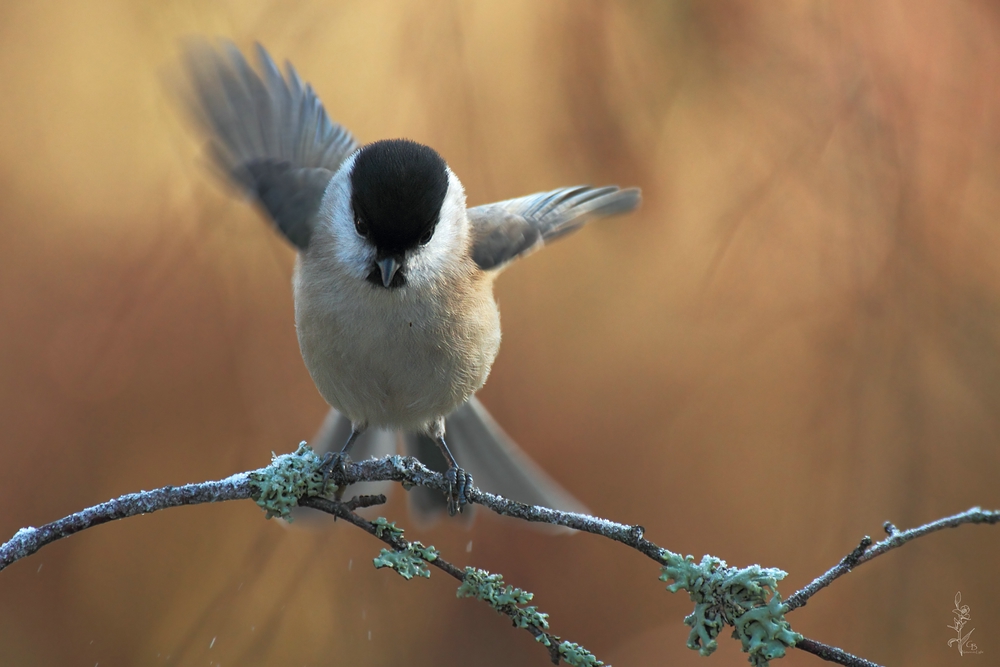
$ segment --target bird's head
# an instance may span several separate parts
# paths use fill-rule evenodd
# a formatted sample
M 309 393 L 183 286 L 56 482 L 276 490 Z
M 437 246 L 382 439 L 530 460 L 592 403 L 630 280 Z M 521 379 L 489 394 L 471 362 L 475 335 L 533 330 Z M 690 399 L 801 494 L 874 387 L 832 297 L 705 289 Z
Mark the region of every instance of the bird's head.
M 345 163 L 341 171 L 348 184 L 341 203 L 342 217 L 350 218 L 350 234 L 343 228 L 336 230 L 344 236 L 342 246 L 354 272 L 379 289 L 396 289 L 430 280 L 455 261 L 467 246 L 468 228 L 463 187 L 441 156 L 431 148 L 409 140 L 395 139 L 374 142 L 359 149 Z

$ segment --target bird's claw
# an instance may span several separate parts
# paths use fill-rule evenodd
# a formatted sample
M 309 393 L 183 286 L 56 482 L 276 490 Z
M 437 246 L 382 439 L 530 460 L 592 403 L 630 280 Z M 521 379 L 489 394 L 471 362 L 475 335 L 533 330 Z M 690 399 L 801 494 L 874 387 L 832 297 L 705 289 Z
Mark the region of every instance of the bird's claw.
M 448 507 L 449 515 L 453 516 L 457 513 L 463 511 L 464 507 L 471 502 L 469 493 L 473 487 L 473 477 L 463 469 L 454 465 L 448 469 L 444 475 L 448 490 Z
M 345 464 L 351 461 L 345 452 L 341 451 L 339 452 L 328 452 L 319 465 L 318 470 L 322 472 L 323 476 L 323 483 L 322 488 L 325 490 L 331 477 L 334 472 L 343 473 Z M 338 488 L 338 494 L 342 495 L 343 491 Z

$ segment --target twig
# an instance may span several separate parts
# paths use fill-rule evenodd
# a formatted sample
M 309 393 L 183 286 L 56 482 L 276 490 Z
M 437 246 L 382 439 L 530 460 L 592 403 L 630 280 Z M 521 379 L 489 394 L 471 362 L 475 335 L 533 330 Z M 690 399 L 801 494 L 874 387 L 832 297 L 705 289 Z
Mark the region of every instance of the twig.
M 83 510 L 37 528 L 29 527 L 20 529 L 11 539 L 0 546 L 0 571 L 18 560 L 32 554 L 51 542 L 70 536 L 88 528 L 115 520 L 178 506 L 235 500 L 249 499 L 252 491 L 248 473 L 241 473 L 222 480 L 179 486 L 166 486 L 154 490 L 128 494 Z
M 345 507 L 351 511 L 374 506 L 382 505 L 386 503 L 388 498 L 383 494 L 367 495 L 354 496 L 349 500 L 342 503 Z
M 840 575 L 850 571 L 858 564 L 866 551 L 872 545 L 872 537 L 865 535 L 857 547 L 826 573 L 812 582 L 807 586 L 789 597 L 786 603 L 790 611 L 807 604 L 808 599 L 817 592 L 828 585 Z M 840 573 L 833 576 L 829 576 L 835 572 Z
M 349 507 L 349 503 L 341 503 L 318 497 L 300 499 L 300 506 L 313 508 L 336 516 L 360 528 L 388 545 L 398 552 L 405 551 L 411 548 L 411 543 L 387 530 L 380 530 L 376 524 L 358 515 Z M 553 664 L 559 665 L 560 655 L 558 650 L 559 638 L 531 625 L 526 625 L 525 629 L 537 640 L 540 636 L 546 636 L 550 641 L 545 642 Z M 426 561 L 431 565 L 439 569 L 460 582 L 464 582 L 466 577 L 465 572 L 439 555 L 432 560 Z M 516 617 L 508 613 L 509 618 L 516 622 Z M 383 503 L 386 497 L 381 496 Z
M 964 512 L 937 520 L 912 529 L 900 531 L 887 522 L 885 527 L 890 536 L 866 549 L 864 540 L 855 551 L 835 566 L 806 586 L 789 597 L 786 602 L 789 611 L 805 605 L 814 594 L 857 566 L 867 562 L 916 538 L 947 528 L 953 528 L 965 524 L 995 524 L 1000 522 L 1000 511 L 991 511 L 975 507 Z
M 830 646 L 814 640 L 804 638 L 795 644 L 795 648 L 811 653 L 825 660 L 849 667 L 881 667 L 878 664 L 846 652 L 838 648 Z
M 407 540 L 397 537 L 390 531 L 378 531 L 377 526 L 357 514 L 346 504 L 319 497 L 302 498 L 299 506 L 308 507 L 331 514 L 360 528 L 388 545 L 397 551 L 404 551 L 409 548 L 410 544 Z M 464 571 L 439 556 L 433 561 L 429 561 L 430 565 L 436 567 L 459 581 L 464 581 Z

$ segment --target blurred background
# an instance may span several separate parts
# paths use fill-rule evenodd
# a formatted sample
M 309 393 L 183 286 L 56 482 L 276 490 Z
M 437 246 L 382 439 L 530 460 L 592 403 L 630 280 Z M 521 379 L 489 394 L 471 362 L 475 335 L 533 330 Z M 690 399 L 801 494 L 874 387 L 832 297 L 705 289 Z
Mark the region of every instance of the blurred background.
M 600 516 L 645 525 L 648 538 L 675 551 L 784 568 L 786 596 L 835 563 L 887 519 L 905 528 L 978 505 L 1000 508 L 1000 10 L 988 2 L 421 2 L 7 1 L 0 8 L 0 534 L 6 536 L 129 491 L 217 478 L 258 466 L 313 435 L 326 410 L 298 355 L 289 287 L 295 255 L 255 209 L 219 185 L 164 87 L 185 35 L 223 36 L 248 49 L 257 40 L 314 84 L 330 114 L 364 142 L 402 135 L 437 147 L 464 182 L 471 205 L 576 183 L 640 185 L 646 198 L 639 214 L 594 225 L 510 269 L 497 284 L 505 342 L 481 399 L 523 448 Z M 480 602 L 454 599 L 455 583 L 440 574 L 410 582 L 370 564 L 382 545 L 349 525 L 290 531 L 247 502 L 177 509 L 100 527 L 52 545 L 0 574 L 0 665 L 546 665 L 547 653 Z M 625 548 L 587 534 L 557 538 L 481 512 L 471 530 L 453 521 L 422 529 L 411 525 L 399 490 L 383 512 L 457 563 L 503 572 L 508 582 L 532 591 L 556 631 L 616 665 L 746 665 L 728 630 L 710 663 L 684 647 L 690 601 L 664 592 L 655 564 Z M 955 592 L 969 605 L 981 662 L 1000 657 L 1000 528 L 965 527 L 923 539 L 856 570 L 788 617 L 797 631 L 881 663 L 938 666 L 959 658 L 948 644 Z M 795 650 L 781 665 L 820 665 L 813 656 Z

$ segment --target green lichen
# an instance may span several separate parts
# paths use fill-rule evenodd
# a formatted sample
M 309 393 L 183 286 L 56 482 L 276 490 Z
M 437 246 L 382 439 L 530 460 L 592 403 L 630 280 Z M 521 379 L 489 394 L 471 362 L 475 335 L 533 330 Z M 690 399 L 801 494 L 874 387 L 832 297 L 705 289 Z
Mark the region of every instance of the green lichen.
M 493 574 L 477 568 L 467 567 L 463 581 L 456 593 L 457 597 L 474 597 L 484 601 L 491 606 L 499 613 L 510 617 L 514 626 L 529 629 L 536 633 L 536 640 L 551 649 L 554 644 L 560 658 L 573 667 L 605 667 L 605 664 L 583 647 L 572 642 L 564 641 L 559 637 L 548 633 L 548 614 L 539 612 L 535 606 L 525 606 L 534 598 L 532 593 L 505 584 L 501 574 Z
M 395 522 L 389 522 L 385 517 L 379 517 L 372 521 L 372 523 L 375 527 L 375 533 L 376 537 L 381 538 L 388 532 L 389 537 L 395 539 L 401 539 L 404 533 L 403 529 L 397 527 Z
M 373 560 L 375 568 L 379 569 L 387 567 L 396 571 L 399 575 L 408 580 L 416 576 L 427 578 L 431 577 L 427 563 L 435 561 L 439 556 L 434 546 L 425 546 L 417 540 L 408 544 L 406 548 L 401 550 L 382 549 L 378 557 Z M 391 524 L 391 529 L 397 531 L 401 535 L 402 531 Z M 385 530 L 391 530 L 387 526 Z
M 509 616 L 514 626 L 522 628 L 532 627 L 543 631 L 548 629 L 547 614 L 537 611 L 536 606 L 525 606 L 533 597 L 532 593 L 505 584 L 501 574 L 493 574 L 477 568 L 467 567 L 463 581 L 456 593 L 458 598 L 473 597 L 485 601 L 499 613 Z
M 536 640 L 548 647 L 557 642 L 557 651 L 564 662 L 573 667 L 611 667 L 598 659 L 586 649 L 578 644 L 567 641 L 560 641 L 560 639 L 546 633 L 541 633 L 536 638 Z
M 751 664 L 755 667 L 766 667 L 772 659 L 783 657 L 787 648 L 794 646 L 803 636 L 792 631 L 789 623 L 784 618 L 785 607 L 777 590 L 777 582 L 785 577 L 787 573 L 775 568 L 763 568 L 758 565 L 741 568 L 728 567 L 724 560 L 705 555 L 699 564 L 695 564 L 692 556 L 683 557 L 665 550 L 661 557 L 664 563 L 660 581 L 675 581 L 666 587 L 673 594 L 684 588 L 695 603 L 695 611 L 684 620 L 692 628 L 687 645 L 704 656 L 710 655 L 717 647 L 716 638 L 725 625 L 734 626 L 733 637 L 740 640 Z
M 292 522 L 291 509 L 298 505 L 298 498 L 325 495 L 336 490 L 336 486 L 328 482 L 324 485 L 323 474 L 318 470 L 322 461 L 304 441 L 294 453 L 279 455 L 272 454 L 272 463 L 265 468 L 250 474 L 250 480 L 254 487 L 253 498 L 266 513 L 268 518 L 277 517 Z

